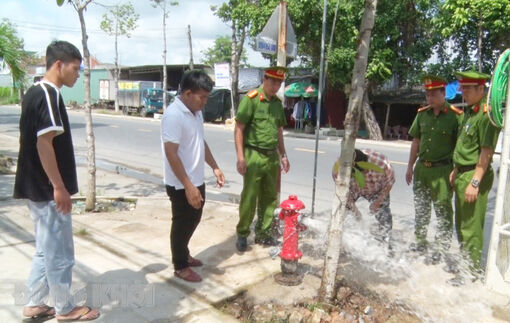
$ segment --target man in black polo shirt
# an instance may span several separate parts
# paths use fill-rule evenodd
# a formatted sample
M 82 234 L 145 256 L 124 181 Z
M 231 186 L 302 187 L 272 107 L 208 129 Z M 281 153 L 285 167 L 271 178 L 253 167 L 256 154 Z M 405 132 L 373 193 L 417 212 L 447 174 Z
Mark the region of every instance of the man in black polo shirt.
M 28 317 L 41 317 L 57 315 L 57 320 L 90 320 L 99 317 L 99 312 L 83 306 L 75 306 L 70 291 L 74 261 L 74 250 L 71 215 L 71 195 L 78 192 L 75 160 L 69 122 L 64 102 L 59 89 L 64 85 L 72 87 L 78 78 L 82 58 L 78 49 L 73 45 L 64 41 L 54 41 L 46 49 L 46 72 L 44 77 L 27 91 L 23 101 L 20 122 L 20 146 L 14 191 L 14 198 L 27 199 L 30 215 L 34 221 L 36 252 L 33 258 L 31 271 L 28 281 L 28 303 L 24 308 L 23 314 Z M 44 304 L 44 300 L 49 294 L 55 304 L 55 309 Z

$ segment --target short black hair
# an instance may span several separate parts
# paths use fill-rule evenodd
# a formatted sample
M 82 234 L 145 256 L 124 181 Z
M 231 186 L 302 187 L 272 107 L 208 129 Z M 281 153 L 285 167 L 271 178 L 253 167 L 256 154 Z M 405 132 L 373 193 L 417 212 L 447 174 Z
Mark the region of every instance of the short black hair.
M 368 161 L 368 156 L 360 150 L 359 149 L 355 149 L 355 156 L 354 160 L 355 162 L 364 161 Z
M 185 72 L 180 83 L 180 91 L 181 93 L 187 90 L 191 90 L 193 93 L 201 89 L 208 92 L 212 91 L 214 83 L 207 73 L 202 70 L 190 70 Z
M 70 43 L 66 41 L 54 41 L 47 46 L 46 55 L 46 69 L 49 70 L 54 63 L 59 60 L 65 63 L 68 63 L 74 60 L 78 60 L 82 61 L 82 56 L 79 51 L 77 47 Z

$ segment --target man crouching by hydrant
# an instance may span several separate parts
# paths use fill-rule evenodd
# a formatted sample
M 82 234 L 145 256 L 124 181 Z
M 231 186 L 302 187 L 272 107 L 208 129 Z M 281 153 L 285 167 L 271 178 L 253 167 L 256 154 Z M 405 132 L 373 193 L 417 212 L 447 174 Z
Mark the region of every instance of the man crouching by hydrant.
M 259 89 L 251 91 L 241 100 L 236 117 L 235 136 L 235 144 L 237 155 L 237 170 L 243 177 L 243 189 L 240 202 L 239 211 L 240 218 L 237 227 L 237 237 L 236 247 L 239 252 L 247 251 L 247 238 L 250 233 L 250 227 L 257 209 L 258 217 L 255 229 L 255 243 L 266 245 L 277 245 L 278 243 L 275 238 L 270 235 L 274 218 L 274 211 L 277 205 L 277 188 L 280 160 L 284 174 L 288 171 L 290 166 L 285 151 L 282 128 L 286 125 L 286 121 L 282 103 L 276 95 L 285 77 L 285 68 L 280 67 L 266 69 L 262 85 Z
M 376 232 L 372 232 L 377 239 L 387 244 L 391 254 L 392 249 L 391 240 L 392 216 L 390 208 L 390 191 L 395 181 L 393 169 L 387 157 L 377 152 L 370 150 L 363 150 L 355 149 L 355 154 L 353 163 L 352 176 L 350 183 L 349 194 L 347 204 L 347 209 L 353 212 L 357 218 L 361 217 L 361 213 L 357 208 L 355 203 L 361 196 L 370 202 L 370 213 L 375 215 L 378 224 Z M 333 169 L 333 178 L 336 180 L 340 163 L 338 159 Z
M 206 104 L 214 83 L 204 71 L 192 70 L 184 74 L 180 86 L 180 94 L 166 110 L 161 123 L 161 137 L 163 145 L 164 161 L 164 179 L 166 190 L 171 202 L 172 212 L 172 224 L 170 236 L 171 243 L 172 259 L 175 271 L 175 276 L 190 282 L 200 282 L 203 278 L 190 268 L 202 266 L 202 262 L 190 255 L 188 244 L 194 232 L 200 221 L 205 200 L 204 161 L 212 168 L 219 187 L 223 186 L 225 179 L 203 137 L 203 123 L 202 110 Z

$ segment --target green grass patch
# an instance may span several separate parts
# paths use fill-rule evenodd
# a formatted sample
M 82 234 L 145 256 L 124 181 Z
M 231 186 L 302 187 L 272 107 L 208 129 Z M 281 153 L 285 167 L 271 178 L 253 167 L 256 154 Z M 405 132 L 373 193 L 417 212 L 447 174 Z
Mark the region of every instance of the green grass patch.
M 74 234 L 74 235 L 84 237 L 90 235 L 90 234 L 87 230 L 86 228 L 82 228 L 77 230 L 76 230 Z
M 10 104 L 14 104 L 19 102 L 17 93 L 16 89 L 11 88 L 7 87 L 0 87 L 0 104 L 3 105 Z

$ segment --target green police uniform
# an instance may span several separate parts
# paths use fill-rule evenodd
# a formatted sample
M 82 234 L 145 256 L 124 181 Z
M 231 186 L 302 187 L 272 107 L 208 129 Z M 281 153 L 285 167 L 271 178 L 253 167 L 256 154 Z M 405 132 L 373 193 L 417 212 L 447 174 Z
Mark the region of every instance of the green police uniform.
M 466 107 L 459 131 L 459 135 L 453 157 L 453 161 L 457 171 L 454 182 L 455 190 L 455 216 L 457 235 L 460 243 L 464 250 L 468 252 L 475 268 L 480 268 L 481 255 L 483 244 L 483 231 L 489 192 L 493 183 L 494 173 L 490 164 L 479 184 L 479 193 L 475 202 L 469 203 L 465 202 L 465 190 L 470 183 L 475 172 L 474 168 L 478 162 L 482 146 L 494 149 L 497 143 L 500 129 L 492 124 L 487 113 L 487 106 L 484 98 L 480 103 Z M 468 73 L 457 73 L 457 77 L 464 78 L 459 80 L 461 86 L 465 80 L 486 79 L 490 76 L 479 73 L 472 72 Z
M 450 248 L 453 226 L 452 189 L 449 183 L 449 175 L 452 170 L 452 156 L 456 142 L 460 116 L 463 112 L 446 102 L 438 115 L 434 115 L 434 110 L 431 106 L 420 109 L 409 131 L 411 136 L 420 140 L 417 162 L 414 169 L 414 176 L 413 185 L 415 212 L 415 234 L 418 246 L 423 247 L 427 246 L 427 231 L 431 215 L 431 204 L 433 203 L 438 223 L 435 239 L 437 249 L 444 252 Z
M 240 218 L 237 227 L 237 237 L 247 237 L 250 232 L 250 226 L 253 220 L 256 208 L 258 216 L 255 228 L 256 237 L 260 239 L 269 238 L 274 216 L 274 211 L 277 205 L 277 182 L 279 167 L 279 156 L 277 151 L 278 141 L 278 129 L 286 125 L 286 120 L 281 101 L 275 96 L 268 101 L 261 86 L 258 90 L 254 90 L 242 99 L 235 119 L 244 124 L 244 153 L 247 167 L 243 179 L 243 187 L 239 210 Z

